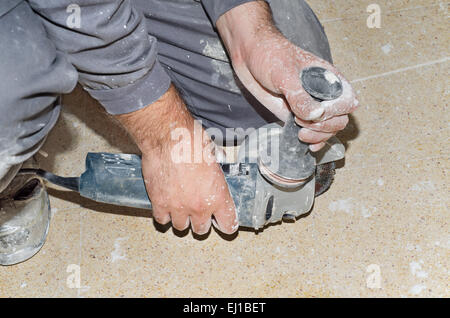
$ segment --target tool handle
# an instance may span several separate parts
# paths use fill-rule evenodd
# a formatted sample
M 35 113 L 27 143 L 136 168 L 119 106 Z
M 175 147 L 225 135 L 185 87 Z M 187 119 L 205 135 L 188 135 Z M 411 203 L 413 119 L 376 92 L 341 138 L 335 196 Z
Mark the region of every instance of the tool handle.
M 321 67 L 310 67 L 302 70 L 300 77 L 303 87 L 312 97 L 318 101 L 331 100 L 339 98 L 342 95 L 343 89 L 342 83 L 338 76 L 326 69 Z M 293 114 L 285 123 L 284 134 L 291 135 L 295 132 L 295 133 L 299 130 L 293 128 L 296 127 Z
M 302 70 L 300 77 L 303 87 L 312 97 L 318 101 L 331 100 L 339 98 L 342 95 L 343 89 L 342 83 L 338 76 L 326 69 L 321 67 L 310 67 Z M 297 139 L 298 128 L 295 122 L 293 113 L 285 123 L 281 137 L 282 138 L 281 143 L 286 144 L 292 147 L 291 143 L 297 144 L 298 137 Z M 298 142 L 301 144 L 296 146 L 304 149 L 301 153 L 306 153 L 308 148 L 308 144 L 301 141 Z
M 298 139 L 298 135 L 299 127 L 295 124 L 294 115 L 291 113 L 285 123 L 282 131 L 280 135 L 280 152 L 283 156 L 278 165 L 277 171 L 270 171 L 283 179 L 282 184 L 287 187 L 285 180 L 303 180 L 314 174 L 315 170 L 315 160 L 309 151 L 309 144 Z M 319 101 L 325 100 L 329 100 L 337 98 L 342 94 L 342 84 L 339 78 L 335 74 L 330 71 L 320 67 L 311 67 L 303 69 L 300 78 L 304 89 L 314 98 Z M 270 178 L 272 182 L 277 182 L 272 178 Z M 268 163 L 262 162 L 266 167 Z
M 100 202 L 116 205 L 147 209 L 151 209 L 152 206 L 147 193 L 142 173 L 140 156 L 129 154 L 88 153 L 86 160 L 86 171 L 81 175 L 79 183 L 79 192 L 81 196 Z
M 81 196 L 100 202 L 122 206 L 147 209 L 151 209 L 152 205 L 148 196 L 142 174 L 141 163 L 141 159 L 138 155 L 126 154 L 94 153 L 88 153 L 86 160 L 86 171 L 79 177 L 79 192 Z M 237 163 L 235 164 L 222 164 L 221 167 L 239 217 L 239 222 L 240 226 L 253 227 L 252 213 L 254 209 L 256 190 L 257 168 L 256 163 Z

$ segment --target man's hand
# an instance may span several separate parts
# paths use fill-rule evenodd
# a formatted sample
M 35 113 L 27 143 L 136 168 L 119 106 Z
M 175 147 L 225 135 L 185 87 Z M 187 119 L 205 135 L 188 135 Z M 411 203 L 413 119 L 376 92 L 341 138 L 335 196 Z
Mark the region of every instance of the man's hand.
M 184 231 L 191 223 L 193 232 L 201 235 L 207 233 L 210 229 L 212 217 L 216 227 L 224 233 L 230 234 L 236 231 L 238 227 L 238 222 L 233 201 L 229 193 L 228 187 L 221 169 L 214 159 L 214 147 L 210 139 L 201 127 L 196 127 L 193 119 L 175 89 L 171 87 L 168 92 L 156 102 L 140 110 L 127 114 L 117 116 L 119 120 L 130 133 L 138 145 L 142 153 L 142 167 L 144 179 L 153 208 L 153 217 L 158 223 L 165 224 L 171 221 L 174 228 Z M 203 134 L 199 149 L 195 153 L 194 130 L 199 134 Z M 185 133 L 182 140 L 175 139 L 172 134 L 177 129 Z M 185 153 L 178 153 L 177 148 L 184 149 Z M 198 155 L 200 150 L 200 159 Z
M 345 128 L 348 122 L 348 114 L 356 109 L 358 102 L 350 84 L 335 67 L 326 61 L 296 46 L 284 37 L 274 26 L 268 4 L 262 1 L 254 1 L 237 6 L 220 17 L 217 23 L 217 27 L 231 57 L 234 70 L 245 87 L 264 105 L 281 120 L 285 121 L 291 111 L 295 114 L 297 123 L 303 127 L 299 133 L 299 138 L 305 142 L 311 143 L 310 150 L 316 151 L 322 148 L 327 140 L 341 130 Z M 312 66 L 318 66 L 329 70 L 338 76 L 343 84 L 343 94 L 337 100 L 318 102 L 311 97 L 302 87 L 300 76 L 302 69 Z

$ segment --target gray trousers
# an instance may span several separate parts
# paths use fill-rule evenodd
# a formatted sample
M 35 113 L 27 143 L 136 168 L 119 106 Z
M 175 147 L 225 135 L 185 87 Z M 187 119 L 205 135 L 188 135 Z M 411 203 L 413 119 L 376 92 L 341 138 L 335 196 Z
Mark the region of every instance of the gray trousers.
M 59 95 L 69 93 L 75 87 L 80 69 L 74 66 L 67 54 L 56 47 L 49 35 L 49 22 L 33 10 L 25 0 L 0 16 L 0 192 L 4 189 L 14 175 L 21 163 L 36 153 L 55 124 L 60 112 Z M 132 4 L 138 13 L 143 14 L 145 23 L 152 36 L 158 40 L 157 58 L 174 85 L 178 88 L 189 109 L 195 118 L 200 119 L 206 128 L 215 127 L 225 132 L 225 128 L 257 128 L 276 119 L 243 88 L 233 71 L 219 36 L 200 3 L 193 0 L 168 1 L 164 0 L 134 0 Z M 331 56 L 328 42 L 322 26 L 306 2 L 302 0 L 269 0 L 276 25 L 286 37 L 299 46 L 331 62 Z M 227 136 L 232 141 L 242 139 L 241 135 Z

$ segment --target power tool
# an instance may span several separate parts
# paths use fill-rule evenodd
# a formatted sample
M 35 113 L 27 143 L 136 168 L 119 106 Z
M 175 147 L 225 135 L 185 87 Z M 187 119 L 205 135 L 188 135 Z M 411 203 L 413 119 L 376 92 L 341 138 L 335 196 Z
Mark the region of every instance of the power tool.
M 335 168 L 335 161 L 343 159 L 345 150 L 341 142 L 335 137 L 328 140 L 325 147 L 316 153 L 310 152 L 307 144 L 299 140 L 298 134 L 299 129 L 292 114 L 284 124 L 278 123 L 267 124 L 246 137 L 240 147 L 236 163 L 220 163 L 239 217 L 239 225 L 257 230 L 271 223 L 295 219 L 311 210 L 315 197 L 328 189 L 332 181 Z M 33 173 L 52 183 L 77 192 L 82 196 L 96 201 L 116 205 L 147 209 L 152 208 L 146 189 L 142 174 L 141 159 L 138 155 L 130 154 L 88 153 L 86 159 L 86 171 L 79 177 L 61 177 L 40 169 L 22 169 L 19 173 Z M 314 98 L 319 101 L 337 99 L 342 93 L 342 83 L 336 75 L 326 69 L 318 67 L 311 67 L 303 70 L 299 77 L 304 89 Z

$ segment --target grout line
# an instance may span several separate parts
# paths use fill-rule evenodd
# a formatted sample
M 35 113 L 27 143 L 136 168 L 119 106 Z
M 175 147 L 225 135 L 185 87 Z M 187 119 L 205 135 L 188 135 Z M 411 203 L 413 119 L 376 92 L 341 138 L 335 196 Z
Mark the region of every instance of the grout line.
M 408 8 L 392 10 L 389 10 L 382 13 L 383 15 L 387 15 L 393 13 L 408 11 L 414 10 L 431 8 L 436 7 L 442 5 L 439 3 L 436 4 L 428 6 L 419 6 Z M 326 23 L 339 21 L 351 19 L 355 18 L 364 17 L 366 13 L 361 13 L 361 14 L 344 17 L 336 18 L 332 18 L 320 20 L 322 24 Z M 448 5 L 450 2 L 445 2 L 444 5 Z
M 378 78 L 407 71 L 412 70 L 423 67 L 430 66 L 436 64 L 443 63 L 447 62 L 450 58 L 450 57 L 444 57 L 444 58 L 437 60 L 431 61 L 424 63 L 418 64 L 411 66 L 383 73 L 373 75 L 357 79 L 350 81 L 350 83 L 356 83 L 366 81 L 366 80 Z
M 419 158 L 410 159 L 410 160 L 401 161 L 385 163 L 386 162 L 380 162 L 372 164 L 362 165 L 358 166 L 346 167 L 339 168 L 338 170 L 343 171 L 348 171 L 364 169 L 375 167 L 381 167 L 388 164 L 391 166 L 396 165 L 406 165 L 410 163 L 424 161 L 436 160 L 443 159 L 447 159 L 448 157 L 444 155 L 445 156 L 439 156 Z
M 388 11 L 386 11 L 387 14 L 392 13 L 402 12 L 407 11 L 418 9 L 424 9 L 431 8 L 443 5 L 447 5 L 450 4 L 450 2 L 441 2 L 433 5 L 425 6 L 419 6 L 408 8 L 399 9 Z

